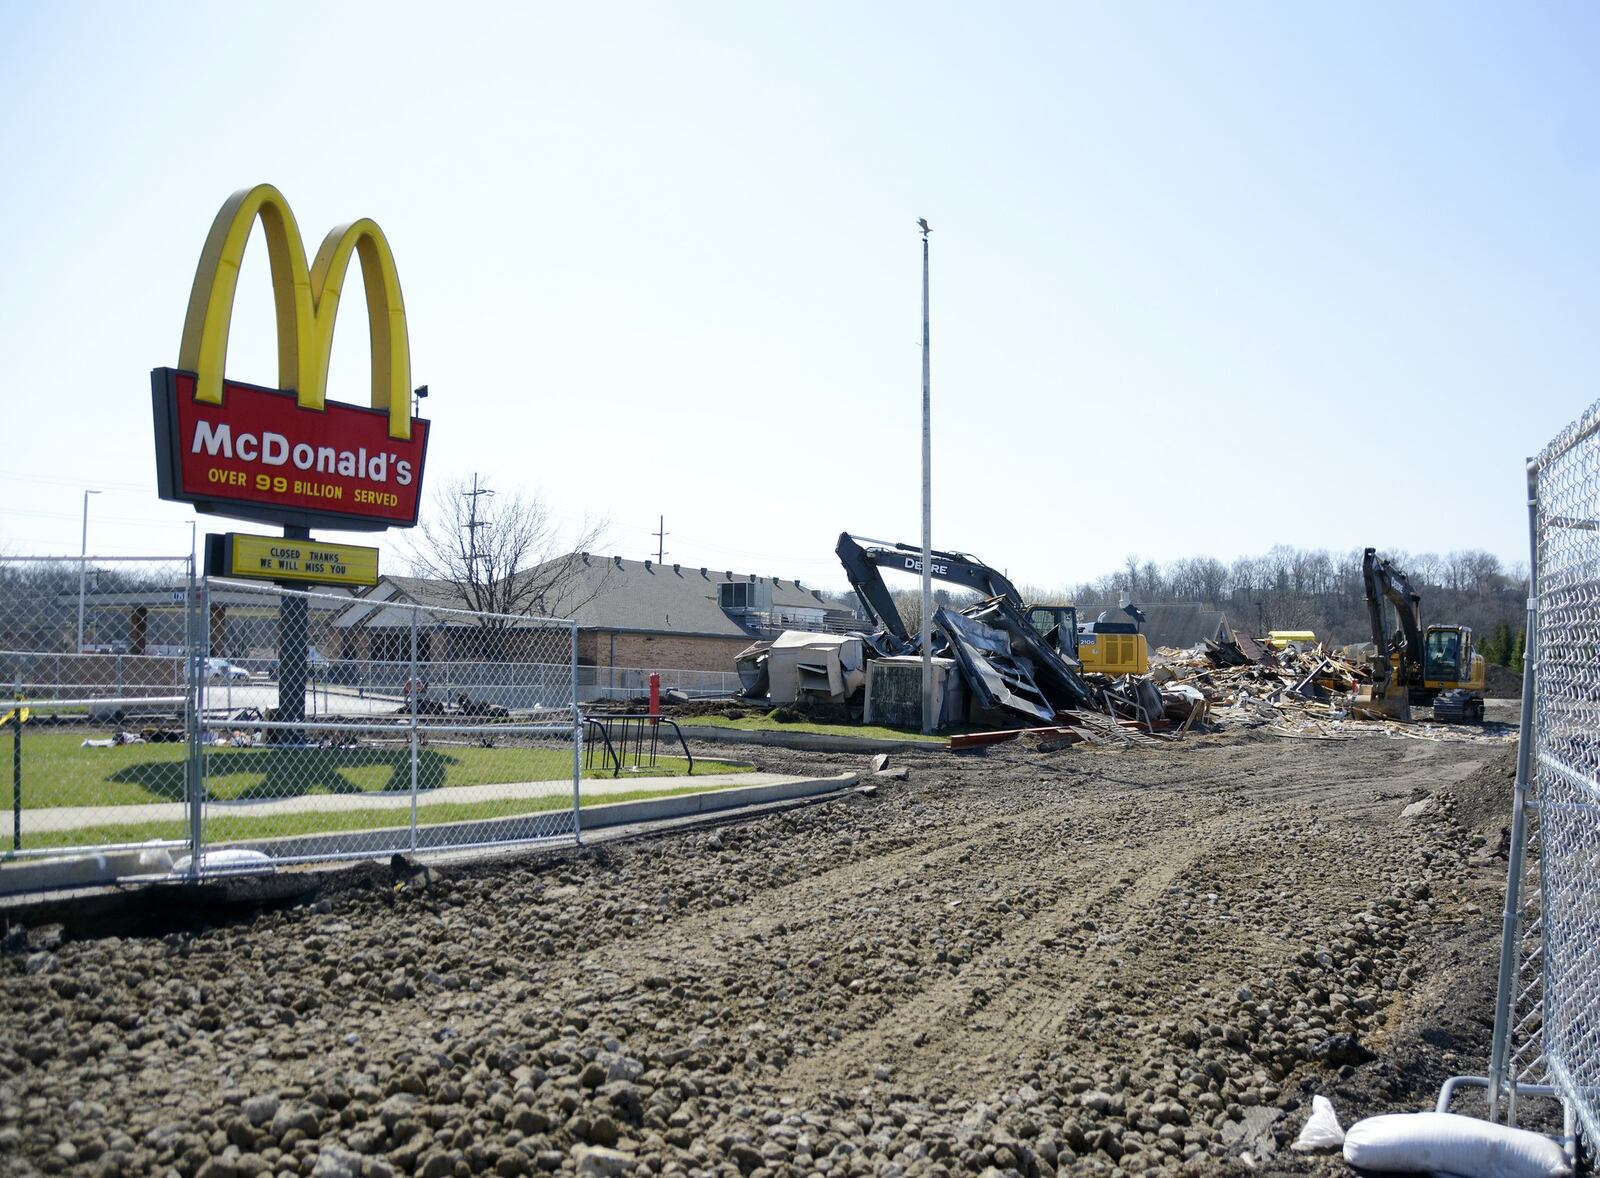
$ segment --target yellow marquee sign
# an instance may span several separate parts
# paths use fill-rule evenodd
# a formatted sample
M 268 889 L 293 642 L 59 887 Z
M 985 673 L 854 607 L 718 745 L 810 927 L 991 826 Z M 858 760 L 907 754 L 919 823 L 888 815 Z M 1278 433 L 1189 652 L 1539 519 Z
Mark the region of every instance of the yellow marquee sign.
M 269 579 L 275 581 L 295 581 L 324 585 L 371 586 L 378 581 L 379 549 L 370 547 L 230 533 L 224 536 L 207 538 L 222 541 L 218 572 L 225 576 Z

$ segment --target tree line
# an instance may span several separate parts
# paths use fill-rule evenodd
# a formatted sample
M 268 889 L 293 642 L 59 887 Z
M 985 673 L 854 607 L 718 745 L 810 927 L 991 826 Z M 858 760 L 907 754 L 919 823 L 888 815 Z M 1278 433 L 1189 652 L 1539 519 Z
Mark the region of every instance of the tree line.
M 1207 556 L 1185 558 L 1163 564 L 1129 555 L 1117 571 L 1068 586 L 1023 585 L 1018 588 L 1027 603 L 1066 603 L 1101 609 L 1130 601 L 1136 604 L 1196 603 L 1225 612 L 1231 626 L 1255 635 L 1271 630 L 1312 630 L 1328 647 L 1371 641 L 1360 549 L 1342 553 L 1277 546 L 1262 555 L 1242 557 L 1229 563 Z M 1472 627 L 1480 651 L 1489 662 L 1520 668 L 1525 644 L 1526 567 L 1518 564 L 1506 569 L 1495 555 L 1479 550 L 1439 554 L 1384 551 L 1406 573 L 1421 599 L 1422 624 L 1460 624 Z M 891 587 L 891 594 L 908 628 L 915 631 L 920 620 L 920 593 L 914 588 Z M 977 600 L 974 594 L 935 586 L 935 603 L 960 608 Z M 824 592 L 825 597 L 857 608 L 854 592 Z M 1395 619 L 1386 605 L 1385 624 L 1392 631 Z
M 1362 570 L 1362 549 L 1339 552 L 1279 545 L 1262 555 L 1241 557 L 1229 563 L 1207 556 L 1189 557 L 1163 564 L 1131 556 L 1113 573 L 1056 590 L 1023 589 L 1028 600 L 1062 600 L 1099 605 L 1131 601 L 1137 604 L 1196 602 L 1225 612 L 1232 626 L 1254 633 L 1276 630 L 1312 630 L 1328 646 L 1372 641 Z M 1478 549 L 1447 553 L 1388 551 L 1382 553 L 1406 572 L 1420 598 L 1423 624 L 1460 624 L 1472 627 L 1486 660 L 1520 666 L 1527 591 L 1527 568 L 1519 563 L 1507 569 L 1495 555 Z M 1385 606 L 1386 627 L 1393 629 L 1393 614 Z

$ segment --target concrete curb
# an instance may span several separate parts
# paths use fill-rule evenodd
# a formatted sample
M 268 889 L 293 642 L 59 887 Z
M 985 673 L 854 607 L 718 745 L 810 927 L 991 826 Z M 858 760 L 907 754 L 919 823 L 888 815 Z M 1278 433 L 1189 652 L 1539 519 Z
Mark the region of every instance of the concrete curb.
M 625 826 L 639 826 L 749 807 L 815 797 L 845 790 L 859 783 L 860 774 L 847 772 L 825 777 L 799 778 L 774 783 L 583 807 L 580 818 L 582 832 Z M 140 861 L 144 851 L 132 850 L 7 863 L 0 871 L 0 896 L 109 885 L 124 877 L 146 877 L 164 874 L 166 867 Z M 417 854 L 428 855 L 436 848 L 449 854 L 472 853 L 475 844 L 506 849 L 511 841 L 531 848 L 573 838 L 570 810 L 420 827 Z M 377 845 L 386 833 L 407 831 L 408 827 L 294 836 L 299 855 L 383 859 L 399 844 Z M 257 840 L 226 844 L 230 849 L 259 850 L 269 855 L 286 840 Z M 548 831 L 529 838 L 528 821 L 541 818 L 554 820 Z
M 843 773 L 823 778 L 802 778 L 769 784 L 583 807 L 579 819 L 582 832 L 622 825 L 634 825 L 825 794 L 856 785 L 860 774 Z M 455 823 L 432 824 L 419 828 L 416 854 L 426 855 L 433 851 L 471 851 L 475 845 L 538 844 L 573 838 L 570 809 Z M 392 845 L 378 849 L 373 845 L 387 833 L 409 829 L 402 827 L 344 833 L 295 836 L 298 856 L 382 857 L 394 849 Z M 259 850 L 269 855 L 286 840 L 259 840 L 228 844 L 237 849 Z M 530 822 L 543 824 L 537 833 L 530 833 Z
M 0 896 L 98 886 L 115 882 L 118 878 L 161 873 L 171 868 L 172 856 L 171 851 L 151 849 L 107 852 L 30 860 L 14 860 L 0 869 Z M 147 855 L 156 857 L 146 861 Z
M 946 743 L 845 736 L 817 733 L 750 730 L 712 726 L 683 726 L 681 730 L 686 739 L 783 747 L 803 751 L 865 752 L 906 751 L 949 751 Z
M 852 771 L 835 775 L 750 787 L 733 787 L 711 792 L 620 803 L 583 809 L 580 817 L 584 830 L 670 819 L 820 795 L 849 788 L 859 783 L 860 775 Z

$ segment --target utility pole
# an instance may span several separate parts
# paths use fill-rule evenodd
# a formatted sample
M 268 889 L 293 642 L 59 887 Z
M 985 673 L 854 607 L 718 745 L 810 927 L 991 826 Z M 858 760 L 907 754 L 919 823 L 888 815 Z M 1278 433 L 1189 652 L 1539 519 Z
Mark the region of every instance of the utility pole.
M 932 590 L 931 583 L 931 468 L 929 276 L 929 225 L 925 218 L 919 219 L 922 241 L 922 481 L 921 492 L 922 522 L 921 597 L 920 639 L 922 655 L 922 732 L 931 735 L 937 726 L 933 694 L 933 671 L 931 641 Z
M 86 560 L 87 550 L 87 517 L 89 496 L 99 494 L 98 490 L 86 490 L 83 495 L 82 530 L 81 538 L 77 622 L 77 644 L 74 653 L 82 653 L 85 623 Z
M 666 534 L 664 530 L 664 516 L 658 516 L 658 547 L 657 566 L 663 565 L 665 552 L 664 545 L 664 539 Z
M 478 474 L 474 471 L 472 491 L 464 493 L 470 498 L 468 527 L 469 535 L 468 567 L 467 578 L 470 584 L 476 576 L 476 529 L 487 525 L 489 521 L 480 521 L 477 517 L 478 497 L 484 495 L 493 496 L 495 492 L 487 488 L 480 489 L 478 485 Z

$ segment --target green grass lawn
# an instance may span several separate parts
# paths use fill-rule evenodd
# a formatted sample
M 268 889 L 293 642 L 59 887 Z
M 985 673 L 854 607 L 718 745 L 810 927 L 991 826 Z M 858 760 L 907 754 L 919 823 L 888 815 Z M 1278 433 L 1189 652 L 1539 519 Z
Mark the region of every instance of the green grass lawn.
M 306 812 L 255 817 L 208 814 L 205 821 L 206 841 L 210 847 L 283 837 L 407 828 L 410 821 L 410 806 L 330 812 Z M 139 843 L 154 840 L 185 840 L 188 826 L 181 821 L 110 824 L 25 834 L 26 849 L 74 846 L 102 846 Z M 570 794 L 527 799 L 501 799 L 471 803 L 445 803 L 418 806 L 418 827 L 570 811 Z M 638 790 L 583 796 L 581 809 L 702 792 L 707 786 L 686 784 L 680 787 Z M 711 789 L 734 788 L 725 784 Z
M 753 731 L 784 731 L 892 740 L 904 740 L 943 744 L 948 741 L 948 735 L 931 736 L 912 731 L 878 726 L 843 724 L 823 724 L 807 722 L 784 722 L 762 715 L 747 716 L 736 719 L 713 715 L 679 719 L 679 724 L 686 726 L 708 726 Z
M 105 748 L 80 748 L 84 736 L 104 733 L 23 728 L 21 776 L 23 807 L 105 806 L 184 801 L 184 744 L 139 744 Z M 354 794 L 411 788 L 409 747 L 400 745 L 349 749 L 207 748 L 206 779 L 212 799 L 249 800 L 319 794 Z M 493 748 L 431 745 L 418 751 L 418 784 L 423 790 L 454 786 L 565 779 L 571 774 L 570 747 L 502 744 Z M 14 735 L 0 730 L 0 796 L 12 779 Z M 660 756 L 649 776 L 682 776 L 689 768 L 684 758 Z M 697 774 L 747 771 L 749 767 L 696 759 Z M 597 755 L 585 778 L 610 778 Z

